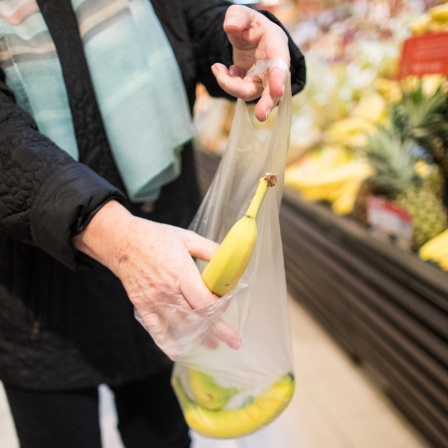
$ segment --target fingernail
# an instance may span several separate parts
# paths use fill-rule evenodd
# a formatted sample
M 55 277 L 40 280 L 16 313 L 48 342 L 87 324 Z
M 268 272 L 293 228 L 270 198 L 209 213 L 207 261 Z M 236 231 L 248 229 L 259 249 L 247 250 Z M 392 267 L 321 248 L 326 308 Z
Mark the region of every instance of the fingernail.
M 235 350 L 238 350 L 241 346 L 242 342 L 241 338 L 237 338 L 239 337 L 235 338 L 230 342 L 230 347 Z
M 230 16 L 226 18 L 224 24 L 227 25 L 239 25 L 239 21 L 237 17 L 235 16 Z
M 266 112 L 266 120 L 267 120 L 272 110 L 273 109 L 268 109 Z

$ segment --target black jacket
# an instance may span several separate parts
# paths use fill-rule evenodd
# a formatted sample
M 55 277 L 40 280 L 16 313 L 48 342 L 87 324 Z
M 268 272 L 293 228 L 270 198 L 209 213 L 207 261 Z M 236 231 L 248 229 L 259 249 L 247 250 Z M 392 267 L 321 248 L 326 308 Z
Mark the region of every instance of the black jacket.
M 75 251 L 69 241 L 73 233 L 81 230 L 95 211 L 110 198 L 117 198 L 134 213 L 147 218 L 187 228 L 200 201 L 195 175 L 192 146 L 184 147 L 182 174 L 177 180 L 164 188 L 153 212 L 145 214 L 137 204 L 130 204 L 122 191 L 122 183 L 114 164 L 95 98 L 84 57 L 75 19 L 68 0 L 38 0 L 40 7 L 56 46 L 61 63 L 70 103 L 81 160 L 76 162 L 39 132 L 30 116 L 15 105 L 13 95 L 6 86 L 4 73 L 0 70 L 0 379 L 9 384 L 38 389 L 52 389 L 85 387 L 103 383 L 118 384 L 124 381 L 141 378 L 171 364 L 133 317 L 133 308 L 119 280 L 103 266 Z M 218 86 L 210 70 L 211 65 L 217 61 L 231 65 L 231 48 L 222 29 L 223 17 L 230 2 L 217 0 L 152 0 L 153 5 L 176 55 L 186 87 L 191 108 L 194 104 L 196 83 L 202 82 L 213 96 L 226 96 Z M 292 79 L 294 92 L 302 90 L 305 79 L 305 67 L 301 53 L 290 40 L 292 59 Z

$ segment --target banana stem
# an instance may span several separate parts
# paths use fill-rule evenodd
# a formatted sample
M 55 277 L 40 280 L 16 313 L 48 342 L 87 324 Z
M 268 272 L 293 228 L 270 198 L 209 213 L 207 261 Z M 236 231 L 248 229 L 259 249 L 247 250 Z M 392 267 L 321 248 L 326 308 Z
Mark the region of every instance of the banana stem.
M 265 177 L 261 178 L 258 185 L 257 189 L 245 215 L 247 218 L 256 219 L 258 215 L 260 209 L 265 196 L 269 188 L 274 186 L 277 181 L 277 174 L 266 173 Z

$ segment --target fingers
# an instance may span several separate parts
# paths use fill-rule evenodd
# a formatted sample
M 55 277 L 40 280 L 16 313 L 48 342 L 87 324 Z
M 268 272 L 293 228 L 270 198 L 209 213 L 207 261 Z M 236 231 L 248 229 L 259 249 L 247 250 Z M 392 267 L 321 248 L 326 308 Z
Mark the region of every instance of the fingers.
M 209 261 L 212 257 L 216 251 L 219 245 L 213 241 L 202 236 L 192 231 L 185 231 L 182 236 L 184 244 L 189 253 L 193 256 L 205 261 Z
M 256 105 L 255 112 L 255 116 L 260 122 L 264 122 L 269 116 L 271 112 L 279 103 L 283 94 L 286 80 L 286 74 L 283 68 L 272 66 L 265 73 L 252 77 L 246 76 L 244 79 L 237 75 L 232 74 L 232 70 L 228 69 L 222 64 L 217 63 L 212 66 L 212 71 L 219 84 L 226 92 L 235 97 L 241 98 L 245 101 L 251 101 L 260 98 Z M 239 72 L 235 68 L 234 72 Z
M 250 49 L 255 53 L 251 56 L 256 56 L 256 60 L 270 60 L 281 59 L 289 68 L 290 58 L 290 54 L 288 44 L 288 37 L 282 28 L 257 11 L 242 5 L 233 5 L 228 8 L 224 22 L 223 27 L 233 47 L 236 58 L 241 58 L 237 65 L 241 66 L 247 70 L 254 62 L 249 53 Z
M 227 10 L 223 26 L 224 30 L 228 36 L 229 40 L 235 49 L 241 50 L 255 48 L 257 44 L 258 36 L 254 35 L 252 26 L 254 19 L 254 11 L 246 7 L 238 5 L 232 5 Z M 250 67 L 250 61 L 248 61 L 249 65 Z
M 179 285 L 181 293 L 192 309 L 195 309 L 204 307 L 214 303 L 219 298 L 211 293 L 209 289 L 206 286 L 196 265 L 192 259 L 191 264 L 185 268 L 184 272 Z
M 240 334 L 232 327 L 223 320 L 218 320 L 211 328 L 211 335 L 217 339 L 224 342 L 232 349 L 237 350 L 241 347 L 242 341 Z
M 199 344 L 203 345 L 210 350 L 214 350 L 218 348 L 221 342 L 236 350 L 240 348 L 242 343 L 241 337 L 235 329 L 219 317 L 226 307 L 220 306 L 188 311 L 181 307 L 174 307 L 163 303 L 155 306 L 152 311 L 136 312 L 136 318 L 151 335 L 158 346 L 173 360 L 183 356 L 191 349 L 192 345 Z
M 208 332 L 209 337 L 206 340 L 211 348 L 212 340 L 215 338 L 223 342 L 233 349 L 239 349 L 241 345 L 241 338 L 238 332 L 224 321 L 215 317 L 222 313 L 226 307 L 216 301 L 222 300 L 210 292 L 203 282 L 195 265 L 193 271 L 186 275 L 185 280 L 181 285 L 181 290 L 186 300 L 191 306 L 195 310 L 205 319 L 210 319 L 211 325 Z M 216 302 L 217 307 L 213 306 Z
M 213 303 L 217 300 L 216 296 L 210 292 L 203 281 L 200 273 L 192 258 L 185 268 L 180 283 L 180 291 L 192 309 L 201 308 Z M 183 234 L 183 242 L 190 255 L 205 261 L 209 261 L 217 250 L 218 244 L 191 231 L 185 231 Z
M 268 85 L 264 90 L 259 101 L 257 103 L 255 109 L 255 117 L 261 122 L 266 121 L 271 112 L 279 103 L 284 92 L 284 88 L 286 80 L 286 74 L 283 68 L 276 67 L 270 67 L 268 70 L 269 74 Z
M 214 75 L 222 89 L 234 97 L 243 99 L 245 101 L 251 101 L 257 98 L 259 98 L 263 90 L 262 80 L 258 77 L 240 77 L 241 70 L 237 67 L 233 66 L 229 69 L 222 64 L 216 62 L 211 68 Z
M 210 292 L 203 281 L 201 275 L 194 262 L 192 262 L 185 274 L 180 285 L 180 289 L 185 299 L 195 311 L 197 308 L 202 316 L 204 309 L 216 303 L 219 298 Z M 216 340 L 226 343 L 230 348 L 237 349 L 241 347 L 241 338 L 238 332 L 221 319 L 218 319 L 211 325 L 209 333 L 204 340 L 205 345 L 211 348 L 215 348 Z M 211 259 L 219 245 L 216 243 L 193 232 L 186 232 L 184 238 L 184 242 L 190 254 L 207 261 Z M 219 314 L 225 307 L 220 304 L 216 307 L 210 307 L 206 312 L 205 319 L 212 317 L 207 314 Z
M 289 68 L 290 58 L 287 35 L 280 27 L 258 12 L 250 8 L 240 5 L 233 5 L 228 8 L 223 26 L 233 47 L 233 56 L 234 64 L 228 70 L 224 65 L 216 63 L 212 67 L 212 71 L 222 89 L 234 97 L 249 101 L 259 98 L 255 110 L 255 117 L 262 122 L 266 120 L 273 109 L 279 102 L 283 94 L 285 83 L 287 78 L 284 68 L 273 66 L 261 73 L 252 74 L 251 70 L 259 61 L 281 61 L 282 66 Z
M 216 62 L 211 68 L 214 75 L 221 87 L 228 93 L 245 101 L 251 101 L 262 96 L 271 98 L 273 105 L 277 105 L 283 94 L 286 78 L 286 74 L 283 68 L 274 66 L 269 68 L 264 73 L 242 77 L 238 74 L 240 71 L 237 67 L 233 66 L 228 69 L 222 64 Z

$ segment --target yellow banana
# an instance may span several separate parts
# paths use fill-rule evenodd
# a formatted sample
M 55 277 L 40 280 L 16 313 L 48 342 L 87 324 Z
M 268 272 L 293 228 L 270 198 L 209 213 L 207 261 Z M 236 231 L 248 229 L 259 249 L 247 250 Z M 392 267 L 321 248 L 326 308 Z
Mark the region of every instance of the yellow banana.
M 245 215 L 234 224 L 228 233 L 212 258 L 203 271 L 202 277 L 209 290 L 218 296 L 221 297 L 230 292 L 237 284 L 244 272 L 251 258 L 255 245 L 258 231 L 257 226 L 256 219 L 264 198 L 269 188 L 275 185 L 278 177 L 274 174 L 267 173 L 266 176 L 260 179 L 256 192 Z
M 369 119 L 359 116 L 350 116 L 337 121 L 331 124 L 326 131 L 325 140 L 329 144 L 338 144 L 351 147 L 362 146 L 365 142 L 367 134 L 372 133 L 375 129 L 375 124 Z
M 401 92 L 399 82 L 395 80 L 391 80 L 386 78 L 379 77 L 373 80 L 373 85 L 376 90 L 385 100 L 388 103 L 399 101 L 401 97 Z
M 357 179 L 361 179 L 368 176 L 371 169 L 363 162 L 357 160 L 354 160 L 330 170 L 309 173 L 297 171 L 296 173 L 290 172 L 285 180 L 285 184 L 293 188 L 297 189 L 306 200 L 317 201 L 321 200 L 332 202 L 341 196 L 347 190 L 347 186 Z
M 444 248 L 448 247 L 448 229 L 428 241 L 420 247 L 419 252 L 419 256 L 424 260 L 434 260 L 438 258 L 438 253 Z
M 443 22 L 448 21 L 448 3 L 444 3 L 446 4 L 441 4 L 433 7 L 428 10 L 429 14 L 433 20 L 439 21 Z
M 447 255 L 444 259 L 439 261 L 438 263 L 441 268 L 446 271 L 448 271 L 448 257 Z
M 436 262 L 441 266 L 448 266 L 448 247 L 446 244 L 443 249 L 440 250 L 440 253 L 439 251 L 434 259 L 435 263 Z
M 353 179 L 352 183 L 347 186 L 345 191 L 338 197 L 332 202 L 331 207 L 334 213 L 341 215 L 346 215 L 352 213 L 359 189 L 361 182 L 360 180 Z
M 188 371 L 189 383 L 192 393 L 197 403 L 205 409 L 214 410 L 218 410 L 223 408 L 228 403 L 231 398 L 239 392 L 238 388 L 232 387 L 224 387 L 217 383 L 213 376 L 191 368 Z
M 373 92 L 374 93 L 367 94 L 361 99 L 351 112 L 351 116 L 367 120 L 373 123 L 380 123 L 385 121 L 386 115 L 386 101 L 379 93 Z
M 428 255 L 427 253 L 425 257 L 426 258 L 420 257 L 426 261 L 432 261 L 440 264 L 448 261 L 448 244 L 446 241 L 445 244 L 439 244 L 438 247 L 434 247 L 430 252 Z
M 411 32 L 412 30 L 413 35 L 419 35 L 423 34 L 427 32 L 432 19 L 429 13 L 425 13 L 412 20 L 410 24 Z
M 291 374 L 287 374 L 274 383 L 265 391 L 252 399 L 254 400 L 244 407 L 226 410 L 220 410 L 216 411 L 205 409 L 195 402 L 191 400 L 183 388 L 179 378 L 173 377 L 172 384 L 181 403 L 186 421 L 190 427 L 199 433 L 205 436 L 220 439 L 235 438 L 247 435 L 255 431 L 271 422 L 280 415 L 287 406 L 291 400 L 294 392 L 295 384 L 294 378 Z

